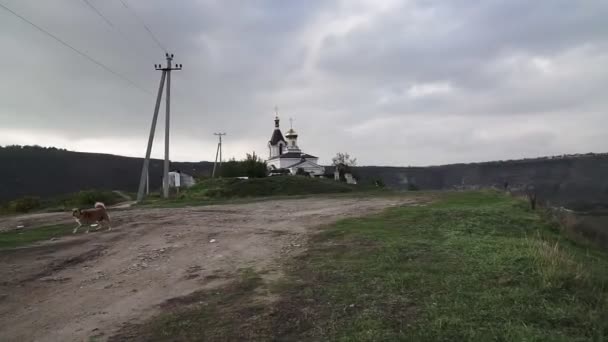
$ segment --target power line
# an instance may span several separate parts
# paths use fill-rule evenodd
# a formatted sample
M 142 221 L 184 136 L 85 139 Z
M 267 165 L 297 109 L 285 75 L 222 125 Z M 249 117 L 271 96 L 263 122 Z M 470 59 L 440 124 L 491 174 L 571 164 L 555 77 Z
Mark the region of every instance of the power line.
M 114 24 L 107 18 L 94 6 L 87 0 L 81 0 L 92 10 L 107 23 L 110 27 L 115 28 L 116 28 Z
M 87 0 L 82 0 L 87 6 L 101 18 L 105 21 L 107 25 L 111 27 L 114 30 L 127 42 L 134 45 L 138 43 L 135 42 L 129 38 L 127 34 L 126 34 L 120 29 L 118 25 L 114 24 L 113 22 L 91 3 Z
M 167 49 L 163 46 L 153 33 L 151 30 L 145 23 L 137 14 L 126 2 L 125 0 L 120 0 L 120 1 L 125 8 L 134 16 L 145 29 L 149 34 L 150 36 L 158 46 L 163 52 L 167 53 Z
M 77 49 L 53 34 L 47 31 L 43 28 L 37 25 L 26 18 L 20 15 L 4 5 L 5 4 L 0 3 L 0 7 L 24 21 L 32 26 L 55 40 L 75 52 L 109 72 L 149 95 L 153 95 L 151 92 L 140 86 L 125 76 L 113 70 L 109 67 L 85 53 Z

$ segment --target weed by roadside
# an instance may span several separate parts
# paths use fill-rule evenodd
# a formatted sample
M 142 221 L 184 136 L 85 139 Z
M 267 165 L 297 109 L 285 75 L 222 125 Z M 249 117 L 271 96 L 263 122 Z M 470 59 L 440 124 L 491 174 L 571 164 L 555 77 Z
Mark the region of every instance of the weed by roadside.
M 124 200 L 121 195 L 111 191 L 97 190 L 84 190 L 79 192 L 50 198 L 42 199 L 38 197 L 26 196 L 0 205 L 0 215 L 4 215 L 26 213 L 36 211 L 44 212 L 65 211 L 77 207 L 84 208 L 93 206 L 97 202 L 102 202 L 107 205 L 112 205 Z
M 48 240 L 52 238 L 57 238 L 65 235 L 72 234 L 72 230 L 74 229 L 74 224 L 61 224 L 57 225 L 50 225 L 39 227 L 32 227 L 25 229 L 12 230 L 3 232 L 0 232 L 0 249 L 7 249 L 25 246 L 39 241 Z

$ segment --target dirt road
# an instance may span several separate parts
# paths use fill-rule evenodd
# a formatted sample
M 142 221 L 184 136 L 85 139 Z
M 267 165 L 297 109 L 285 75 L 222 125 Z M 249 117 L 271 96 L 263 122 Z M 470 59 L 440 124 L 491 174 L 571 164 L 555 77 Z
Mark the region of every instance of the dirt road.
M 243 268 L 252 268 L 271 276 L 279 276 L 281 260 L 305 248 L 307 234 L 320 225 L 329 223 L 345 217 L 365 215 L 393 205 L 405 204 L 407 200 L 394 198 L 340 199 L 321 198 L 273 201 L 234 205 L 224 205 L 171 209 L 139 209 L 111 212 L 114 230 L 66 237 L 18 250 L 0 251 L 0 341 L 85 341 L 91 337 L 104 341 L 124 324 L 140 322 L 157 313 L 160 304 L 171 298 L 187 295 L 192 291 L 224 285 Z M 54 223 L 69 220 L 69 213 L 54 213 L 0 221 L 0 226 L 10 226 L 16 221 Z

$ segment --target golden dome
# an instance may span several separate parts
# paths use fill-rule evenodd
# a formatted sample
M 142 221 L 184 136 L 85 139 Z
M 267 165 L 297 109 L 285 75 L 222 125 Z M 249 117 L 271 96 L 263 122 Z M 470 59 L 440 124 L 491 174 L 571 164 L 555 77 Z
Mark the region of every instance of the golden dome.
M 285 137 L 297 137 L 298 135 L 292 127 L 291 129 L 289 129 L 285 135 Z

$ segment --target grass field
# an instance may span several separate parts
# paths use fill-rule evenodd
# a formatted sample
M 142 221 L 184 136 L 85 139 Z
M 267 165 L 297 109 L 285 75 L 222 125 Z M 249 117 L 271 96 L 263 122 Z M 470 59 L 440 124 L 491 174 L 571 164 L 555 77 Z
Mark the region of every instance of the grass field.
M 31 196 L 22 197 L 9 202 L 0 203 L 0 215 L 12 215 L 33 212 L 52 212 L 67 211 L 73 208 L 83 208 L 92 207 L 97 202 L 102 202 L 108 206 L 121 202 L 125 200 L 122 196 L 112 191 L 100 190 L 85 190 L 76 193 L 72 193 L 43 199 Z
M 164 314 L 130 331 L 139 340 L 288 340 L 391 341 L 600 341 L 608 339 L 608 255 L 603 251 L 578 245 L 565 238 L 539 215 L 528 210 L 524 202 L 494 192 L 442 193 L 433 204 L 388 209 L 381 214 L 361 219 L 348 219 L 327 227 L 310 241 L 306 253 L 285 262 L 286 275 L 280 281 L 266 283 L 251 273 L 236 283 L 216 291 L 197 293 L 167 308 Z M 277 299 L 269 301 L 260 300 L 265 294 Z
M 344 193 L 356 191 L 356 187 L 335 181 L 324 179 L 318 179 L 307 177 L 281 176 L 272 177 L 243 179 L 232 178 L 214 179 L 209 179 L 202 181 L 184 193 L 185 197 L 197 198 L 198 197 L 221 198 L 248 197 L 258 197 L 278 195 L 298 195 L 328 193 Z
M 19 247 L 29 245 L 36 242 L 71 234 L 76 224 L 61 224 L 59 225 L 51 225 L 34 228 L 30 228 L 19 230 L 12 230 L 4 232 L 0 232 L 0 249 L 6 249 Z M 83 233 L 86 229 L 81 229 L 79 233 Z
M 207 179 L 200 181 L 194 186 L 167 200 L 162 199 L 157 195 L 148 196 L 143 205 L 150 206 L 177 206 L 224 203 L 241 203 L 253 200 L 263 200 L 267 198 L 292 198 L 296 196 L 303 196 L 325 194 L 354 194 L 372 192 L 388 192 L 390 191 L 368 186 L 355 186 L 331 180 L 297 176 L 278 176 L 272 177 L 244 179 L 232 178 Z

